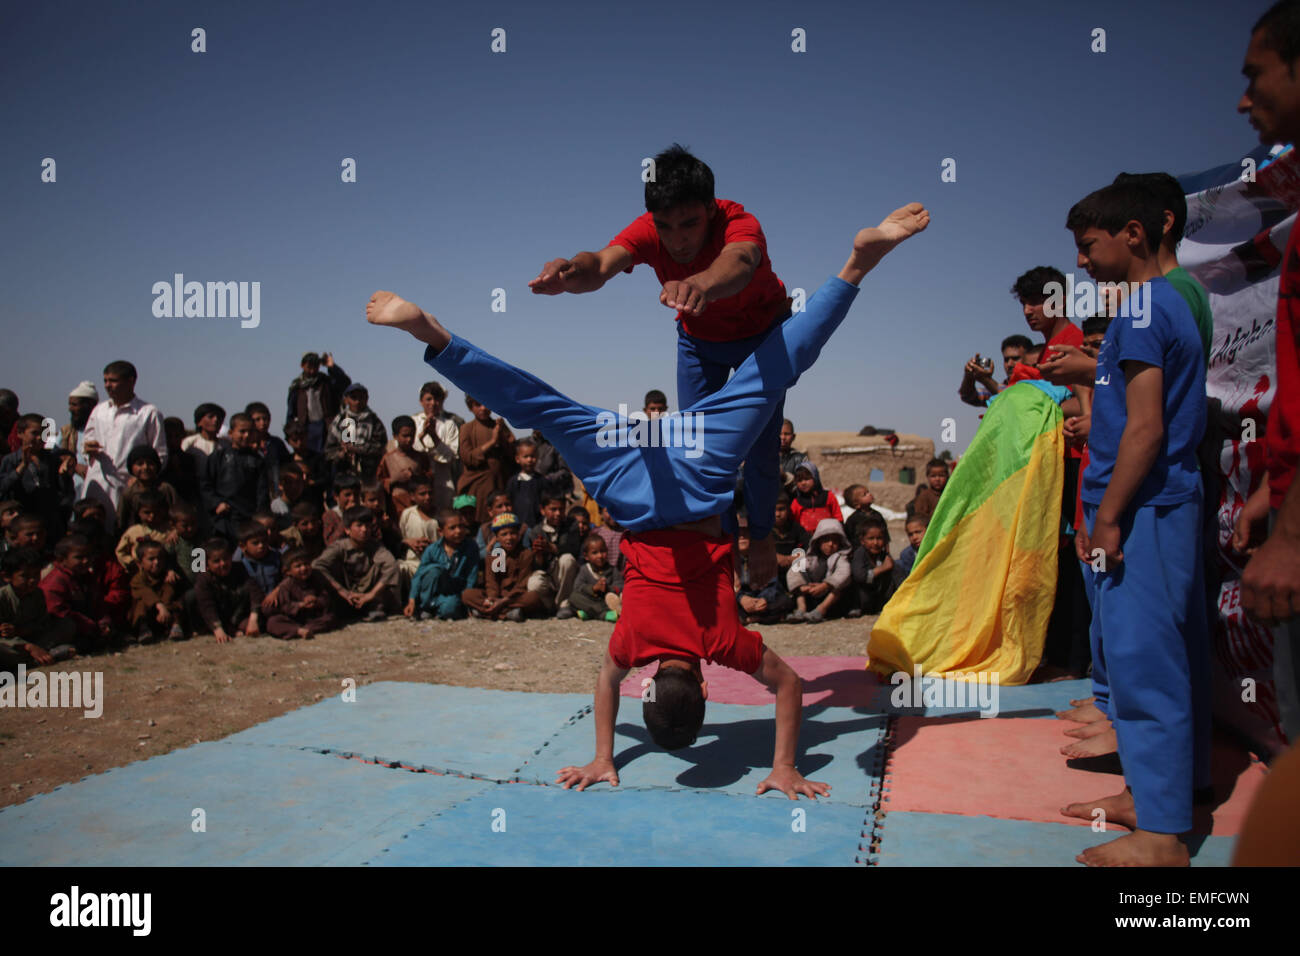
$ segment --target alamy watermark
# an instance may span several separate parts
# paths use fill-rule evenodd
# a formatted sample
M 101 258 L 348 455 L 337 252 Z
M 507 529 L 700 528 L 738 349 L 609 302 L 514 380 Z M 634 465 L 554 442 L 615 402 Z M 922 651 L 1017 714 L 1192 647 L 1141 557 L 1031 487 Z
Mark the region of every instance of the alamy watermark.
M 1064 287 L 1056 281 L 1044 283 L 1044 315 L 1050 318 L 1087 319 L 1099 314 L 1133 319 L 1133 328 L 1144 328 L 1150 325 L 1151 294 L 1148 282 L 1097 282 L 1082 280 L 1076 283 L 1072 273 L 1066 273 Z
M 62 708 L 83 709 L 84 718 L 99 718 L 103 712 L 103 672 L 69 672 L 37 670 L 28 674 L 26 665 L 19 663 L 16 668 L 16 676 L 6 671 L 0 673 L 0 707 L 33 708 Z
M 218 282 L 185 281 L 182 273 L 176 273 L 172 282 L 160 281 L 153 284 L 151 291 L 155 297 L 152 308 L 154 316 L 160 318 L 215 318 L 238 317 L 242 328 L 257 328 L 260 324 L 260 281 Z
M 597 416 L 598 431 L 595 444 L 603 448 L 681 447 L 686 449 L 685 458 L 697 458 L 703 455 L 704 412 L 670 412 L 651 418 L 638 411 L 629 416 L 628 405 L 620 402 L 617 413 L 610 411 L 601 411 Z
M 920 667 L 916 666 L 912 675 L 901 671 L 891 674 L 890 683 L 895 685 L 890 697 L 891 705 L 897 708 L 936 708 L 957 709 L 976 708 L 982 718 L 996 717 L 999 712 L 999 672 L 956 672 L 948 674 L 923 674 Z

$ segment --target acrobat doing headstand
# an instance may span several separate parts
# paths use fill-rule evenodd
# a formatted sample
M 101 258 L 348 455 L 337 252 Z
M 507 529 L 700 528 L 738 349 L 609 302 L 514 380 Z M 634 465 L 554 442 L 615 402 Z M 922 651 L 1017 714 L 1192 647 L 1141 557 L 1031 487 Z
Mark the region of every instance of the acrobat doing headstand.
M 738 468 L 784 394 L 813 363 L 854 302 L 860 282 L 892 248 L 929 225 L 929 213 L 917 202 L 894 211 L 877 227 L 859 231 L 846 265 L 808 300 L 805 309 L 776 327 L 722 388 L 680 412 L 696 423 L 692 442 L 644 441 L 645 421 L 621 421 L 617 427 L 632 434 L 610 435 L 611 412 L 574 401 L 536 377 L 504 362 L 446 330 L 433 316 L 389 291 L 375 292 L 367 306 L 367 321 L 407 331 L 426 345 L 425 362 L 518 427 L 545 433 L 591 494 L 627 532 L 621 545 L 626 564 L 621 616 L 613 631 L 595 691 L 596 757 L 586 766 L 560 769 L 556 782 L 581 790 L 597 782 L 620 783 L 612 757 L 620 683 L 631 668 L 657 663 L 652 692 L 643 696 L 643 716 L 652 740 L 668 751 L 692 745 L 703 723 L 707 686 L 699 667 L 702 659 L 749 673 L 775 692 L 776 739 L 772 770 L 756 791 L 780 790 L 789 797 L 827 795 L 828 784 L 805 780 L 794 765 L 802 707 L 802 681 L 762 640 L 760 635 L 740 626 L 733 590 L 732 539 L 724 531 L 734 528 L 733 506 Z

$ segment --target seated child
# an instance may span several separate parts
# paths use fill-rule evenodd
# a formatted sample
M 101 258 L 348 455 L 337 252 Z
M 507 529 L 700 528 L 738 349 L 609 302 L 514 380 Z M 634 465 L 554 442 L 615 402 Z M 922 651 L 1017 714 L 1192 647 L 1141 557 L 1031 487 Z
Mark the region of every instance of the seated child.
M 632 666 L 659 665 L 642 706 L 648 731 L 657 744 L 671 750 L 693 744 L 703 722 L 707 688 L 698 665 L 703 658 L 753 674 L 775 692 L 777 724 L 773 770 L 756 791 L 779 790 L 791 798 L 828 794 L 827 784 L 805 780 L 795 767 L 803 682 L 754 632 L 740 628 L 732 586 L 731 543 L 723 523 L 734 501 L 736 472 L 790 387 L 810 366 L 847 313 L 862 279 L 896 245 L 928 226 L 929 214 L 915 202 L 889 215 L 878 228 L 859 231 L 846 266 L 810 298 L 805 309 L 776 325 L 718 392 L 700 399 L 685 410 L 718 417 L 702 455 L 694 459 L 672 444 L 653 457 L 639 447 L 607 447 L 599 441 L 601 411 L 572 401 L 536 377 L 512 367 L 449 332 L 428 313 L 388 292 L 375 292 L 366 310 L 370 323 L 405 330 L 427 346 L 424 360 L 460 388 L 482 395 L 508 420 L 546 434 L 583 484 L 628 533 L 623 545 L 627 566 L 622 615 L 615 626 L 595 693 L 596 756 L 587 766 L 560 769 L 556 782 L 582 789 L 600 781 L 618 785 L 613 752 L 620 683 Z
M 861 525 L 871 517 L 884 518 L 882 514 L 872 507 L 875 498 L 865 485 L 853 484 L 844 489 L 843 496 L 847 505 L 852 511 L 844 521 L 844 528 L 847 539 L 852 543 L 860 540 Z
M 183 603 L 187 616 L 196 633 L 212 633 L 218 643 L 226 643 L 241 635 L 256 636 L 260 633 L 259 613 L 264 594 L 254 581 L 250 579 L 242 564 L 234 562 L 232 546 L 223 537 L 213 537 L 204 544 L 206 570 L 197 574 L 194 589 L 186 594 Z
M 382 485 L 377 481 L 362 482 L 359 501 L 361 505 L 370 509 L 375 516 L 379 528 L 380 542 L 396 557 L 404 553 L 406 547 L 399 530 L 397 523 L 391 515 L 388 501 Z M 401 575 L 403 589 L 409 580 L 409 576 Z
M 354 473 L 342 472 L 333 481 L 333 494 L 336 503 L 324 512 L 322 525 L 324 540 L 327 546 L 347 535 L 342 516 L 349 510 L 360 504 L 360 480 Z
M 252 515 L 252 521 L 262 526 L 266 533 L 267 544 L 272 551 L 282 555 L 287 548 L 280 529 L 280 519 L 269 509 L 260 509 Z
M 735 588 L 736 599 L 740 609 L 741 624 L 775 624 L 781 622 L 794 605 L 794 601 L 775 575 L 766 583 L 757 583 L 751 580 L 749 559 L 750 539 L 747 516 L 737 515 Z
M 0 501 L 0 532 L 2 532 L 7 542 L 10 525 L 24 510 L 22 504 L 16 500 L 10 499 L 8 500 Z
M 42 555 L 46 553 L 47 534 L 43 521 L 39 515 L 29 512 L 19 512 L 10 522 L 5 531 L 5 550 L 12 550 L 22 548 L 32 548 Z
M 392 424 L 395 447 L 385 453 L 379 464 L 376 477 L 392 500 L 394 510 L 398 516 L 413 504 L 412 482 L 418 478 L 432 480 L 431 466 L 427 454 L 414 448 L 415 434 L 415 422 L 410 416 L 400 415 L 393 420 Z
M 305 500 L 306 488 L 305 474 L 302 467 L 292 460 L 281 463 L 278 472 L 278 482 L 279 494 L 270 502 L 270 510 L 276 517 L 280 530 L 286 529 L 293 523 L 290 516 L 293 506 Z
M 313 562 L 326 548 L 322 528 L 321 507 L 313 502 L 301 501 L 292 508 L 291 515 L 294 525 L 282 532 L 281 538 L 289 548 L 305 550 Z
M 39 587 L 43 560 L 39 553 L 31 549 L 16 549 L 4 553 L 0 560 L 0 571 L 6 583 L 0 590 L 0 669 L 14 669 L 18 664 L 43 665 L 66 659 L 75 654 L 76 624 L 69 617 L 57 618 L 49 613 L 43 592 Z
M 312 567 L 312 559 L 304 549 L 292 549 L 283 555 L 284 577 L 266 596 L 261 605 L 267 633 L 281 639 L 312 639 L 316 634 L 333 629 L 338 622 L 331 610 L 333 590 L 326 578 Z
M 623 576 L 609 561 L 608 551 L 603 538 L 592 533 L 583 542 L 583 563 L 577 574 L 570 601 L 577 617 L 583 620 L 593 619 L 598 620 L 617 621 L 621 608 L 621 594 L 624 584 Z
M 125 634 L 128 628 L 127 620 L 131 604 L 130 577 L 115 555 L 110 539 L 103 523 L 88 517 L 76 520 L 69 526 L 69 532 L 81 535 L 90 544 L 89 575 L 97 606 L 101 605 L 111 622 L 113 632 Z
M 914 515 L 906 520 L 905 530 L 909 543 L 895 562 L 894 576 L 894 586 L 895 590 L 910 573 L 914 565 L 917 553 L 923 540 L 929 522 L 927 518 Z
M 184 614 L 179 592 L 175 584 L 167 580 L 166 548 L 163 543 L 149 538 L 141 538 L 136 545 L 135 562 L 138 569 L 131 581 L 132 603 L 128 618 L 131 635 L 146 643 L 162 639 L 165 635 L 176 641 L 185 637 Z
M 389 614 L 400 613 L 399 571 L 396 559 L 380 540 L 379 524 L 372 510 L 362 505 L 348 509 L 344 516 L 346 536 L 331 543 L 311 566 L 322 573 L 342 600 L 342 618 L 353 618 L 363 614 L 367 622 L 381 621 Z
M 465 589 L 461 598 L 474 617 L 521 622 L 527 617 L 540 617 L 546 614 L 545 601 L 540 593 L 528 590 L 528 582 L 535 568 L 536 551 L 522 547 L 519 519 L 509 511 L 497 515 L 491 524 L 495 542 L 484 557 L 484 587 Z
M 477 542 L 480 529 L 477 517 L 477 500 L 474 495 L 466 494 L 461 494 L 454 497 L 451 508 L 461 514 L 466 520 L 470 536 Z
M 580 505 L 575 505 L 568 509 L 567 517 L 574 522 L 574 526 L 581 540 L 585 541 L 591 532 L 591 516 L 587 509 Z
M 131 449 L 127 457 L 128 468 L 132 476 L 118 502 L 116 528 L 127 529 L 142 522 L 138 515 L 139 501 L 142 496 L 152 492 L 161 495 L 165 502 L 167 511 L 182 499 L 171 484 L 161 480 L 161 461 L 155 449 L 148 445 L 137 445 Z M 128 556 L 129 561 L 133 554 Z
M 112 639 L 114 632 L 113 622 L 103 602 L 97 579 L 93 577 L 91 564 L 92 548 L 90 541 L 74 531 L 60 540 L 54 551 L 54 567 L 40 582 L 47 609 L 52 617 L 71 622 L 75 633 L 74 642 L 78 651 L 83 653 L 103 646 Z
M 577 575 L 582 538 L 578 536 L 577 525 L 564 519 L 564 497 L 552 492 L 542 492 L 539 522 L 526 530 L 522 545 L 535 551 L 537 568 L 529 582 L 529 589 L 541 593 L 549 610 L 559 607 L 558 619 L 571 619 L 575 613 L 570 604 L 570 597 Z
M 541 494 L 543 482 L 536 473 L 538 455 L 536 443 L 531 439 L 525 438 L 517 441 L 515 448 L 515 460 L 519 469 L 507 482 L 505 490 L 510 500 L 512 510 L 524 526 L 531 527 L 540 521 Z
M 776 499 L 772 537 L 776 551 L 778 571 L 778 580 L 782 590 L 788 593 L 788 571 L 794 561 L 807 552 L 811 537 L 808 531 L 793 519 L 790 496 L 781 491 Z
M 598 535 L 605 541 L 611 563 L 622 572 L 624 568 L 624 560 L 621 549 L 621 545 L 625 532 L 623 526 L 618 523 L 603 504 L 599 509 L 601 524 L 592 527 L 591 532 Z
M 919 515 L 928 521 L 932 516 L 941 494 L 947 483 L 950 474 L 948 464 L 940 458 L 933 458 L 926 464 L 926 484 L 919 485 L 914 499 L 907 505 L 906 512 L 908 516 Z
M 197 553 L 199 549 L 199 516 L 197 510 L 187 503 L 181 501 L 171 513 L 171 526 L 167 539 L 167 545 L 172 569 L 179 573 L 182 579 L 184 589 L 192 588 L 198 571 L 195 566 Z
M 790 503 L 791 514 L 808 533 L 814 534 L 825 519 L 833 519 L 837 522 L 843 522 L 842 511 L 835 496 L 822 487 L 817 466 L 809 460 L 804 460 L 798 464 L 794 472 L 796 492 Z
M 238 547 L 232 559 L 241 564 L 248 577 L 255 582 L 260 592 L 264 595 L 269 594 L 279 582 L 281 575 L 281 553 L 269 545 L 267 530 L 262 523 L 250 521 L 240 526 L 238 533 Z
M 119 562 L 128 575 L 133 575 L 137 569 L 135 554 L 135 546 L 140 539 L 148 538 L 165 545 L 169 536 L 170 510 L 166 497 L 158 491 L 147 491 L 140 494 L 132 511 L 139 520 L 130 526 L 117 525 L 126 528 L 118 542 L 115 553 Z
M 851 598 L 843 600 L 851 582 L 851 552 L 840 521 L 827 517 L 820 522 L 811 538 L 809 550 L 802 560 L 793 563 L 788 575 L 789 594 L 795 598 L 796 608 L 786 619 L 790 622 L 820 623 L 835 612 L 842 613 L 850 609 Z M 816 605 L 811 612 L 807 606 L 814 601 Z
M 411 582 L 409 599 L 404 609 L 405 616 L 420 620 L 427 616 L 435 616 L 440 620 L 460 619 L 466 616 L 466 609 L 461 599 L 462 593 L 476 586 L 481 560 L 477 545 L 470 535 L 468 519 L 459 511 L 449 510 L 440 515 L 441 536 L 425 548 Z
M 20 445 L 14 451 L 0 450 L 0 496 L 17 500 L 27 510 L 40 516 L 51 541 L 56 541 L 65 531 L 65 514 L 75 498 L 74 476 L 75 454 L 59 447 L 47 450 L 43 437 L 45 419 L 34 413 L 21 416 L 13 427 Z
M 874 519 L 865 523 L 862 527 L 858 548 L 854 550 L 851 562 L 852 579 L 857 591 L 859 614 L 878 615 L 894 591 L 893 573 L 896 565 L 889 553 L 889 536 L 887 526 L 883 519 Z
M 418 568 L 423 552 L 441 533 L 435 505 L 436 494 L 434 480 L 426 476 L 417 476 L 409 483 L 411 502 L 410 506 L 401 511 L 399 518 L 399 532 L 404 546 L 401 563 L 404 575 L 409 580 Z
M 495 543 L 495 538 L 493 530 L 493 522 L 497 516 L 507 513 L 512 514 L 509 495 L 504 492 L 496 492 L 489 495 L 487 506 L 487 519 L 480 526 L 476 540 L 477 545 L 482 555 L 489 552 Z

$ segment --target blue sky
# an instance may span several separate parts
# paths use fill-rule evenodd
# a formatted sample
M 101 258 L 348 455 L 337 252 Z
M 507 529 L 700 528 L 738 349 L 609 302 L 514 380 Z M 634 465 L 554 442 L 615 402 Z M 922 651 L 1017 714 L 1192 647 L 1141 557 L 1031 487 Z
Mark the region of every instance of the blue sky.
M 943 418 L 958 420 L 956 452 L 968 443 L 978 416 L 955 397 L 963 361 L 1025 327 L 1009 285 L 1034 264 L 1074 269 L 1073 242 L 1062 226 L 1069 205 L 1122 170 L 1185 173 L 1233 161 L 1257 144 L 1236 108 L 1250 26 L 1268 4 L 1203 2 L 930 4 L 766 3 L 542 4 L 330 3 L 44 4 L 0 13 L 0 200 L 8 235 L 0 265 L 0 384 L 19 393 L 23 409 L 66 419 L 66 393 L 83 378 L 99 381 L 106 362 L 126 357 L 140 368 L 139 394 L 189 423 L 195 404 L 214 400 L 231 411 L 260 398 L 283 426 L 285 392 L 303 351 L 330 349 L 384 419 L 418 410 L 418 386 L 433 375 L 411 339 L 364 323 L 364 302 L 375 288 L 393 289 L 439 316 L 450 328 L 590 404 L 638 406 L 647 388 L 663 388 L 675 409 L 675 323 L 647 266 L 589 296 L 533 297 L 525 285 L 548 259 L 602 246 L 643 210 L 640 161 L 677 140 L 713 167 L 719 196 L 741 202 L 762 221 L 778 276 L 809 293 L 842 265 L 854 232 L 908 200 L 926 203 L 934 222 L 869 276 L 847 322 L 786 402 L 800 431 L 886 425 L 938 439 Z M 151 288 L 179 272 L 188 280 L 261 282 L 261 325 L 245 330 L 235 318 L 155 318 Z M 207 53 L 190 52 L 192 28 L 206 29 Z M 339 181 L 344 157 L 357 160 L 357 183 Z M 40 182 L 43 158 L 57 160 L 57 183 Z M 1091 30 L 1106 29 L 1106 53 L 1090 52 Z M 957 182 L 940 182 L 941 161 L 956 159 Z M 506 30 L 506 53 L 491 53 L 491 30 Z M 791 52 L 792 29 L 806 30 L 806 53 Z M 493 288 L 506 289 L 506 312 L 491 311 Z M 447 407 L 465 414 L 459 391 Z

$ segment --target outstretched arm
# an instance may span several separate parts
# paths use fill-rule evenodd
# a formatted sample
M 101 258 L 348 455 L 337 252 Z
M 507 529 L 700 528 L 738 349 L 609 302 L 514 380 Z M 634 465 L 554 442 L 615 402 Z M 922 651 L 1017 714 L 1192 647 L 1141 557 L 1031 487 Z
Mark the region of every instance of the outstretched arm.
M 561 769 L 557 774 L 556 782 L 567 789 L 575 785 L 580 792 L 588 786 L 605 780 L 615 787 L 620 783 L 613 761 L 614 731 L 619 702 L 619 687 L 629 669 L 620 667 L 613 661 L 607 650 L 597 682 L 594 705 L 596 741 L 596 754 L 592 762 L 584 767 L 569 766 Z
M 621 245 L 610 245 L 598 252 L 580 252 L 570 259 L 554 259 L 544 266 L 538 276 L 529 282 L 529 288 L 536 294 L 554 295 L 566 292 L 578 294 L 595 291 L 602 287 L 607 280 L 632 264 L 632 254 Z
M 799 793 L 814 799 L 819 795 L 828 797 L 830 784 L 805 780 L 795 767 L 796 748 L 802 710 L 802 680 L 771 648 L 765 648 L 759 668 L 753 676 L 776 693 L 776 738 L 772 772 L 758 787 L 756 792 L 760 795 L 770 790 L 779 790 L 793 800 L 797 800 Z
M 660 303 L 694 316 L 701 314 L 710 302 L 736 295 L 748 285 L 762 260 L 762 249 L 756 242 L 744 241 L 726 244 L 708 268 L 683 280 L 666 282 L 661 290 Z

